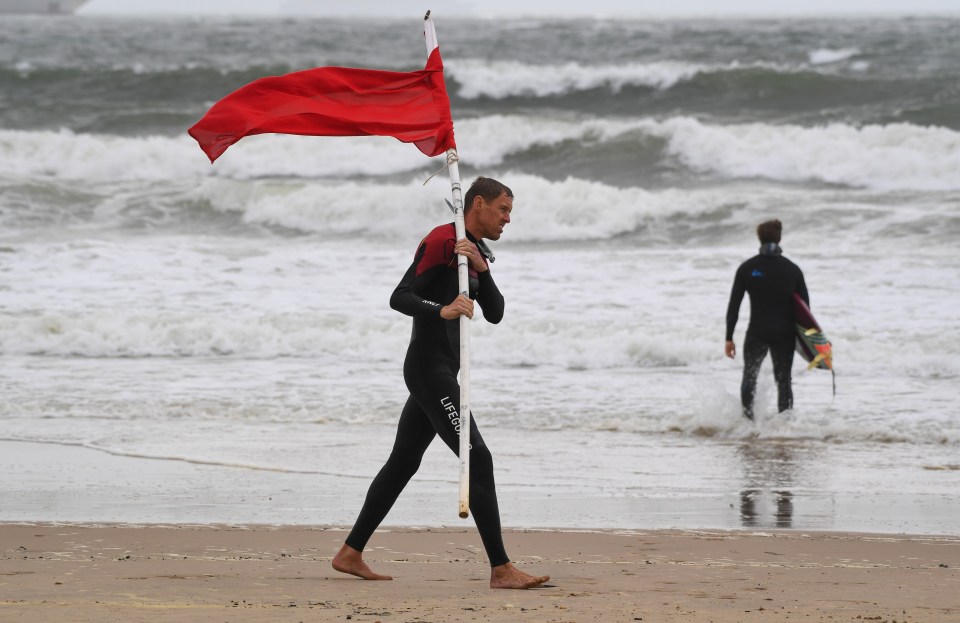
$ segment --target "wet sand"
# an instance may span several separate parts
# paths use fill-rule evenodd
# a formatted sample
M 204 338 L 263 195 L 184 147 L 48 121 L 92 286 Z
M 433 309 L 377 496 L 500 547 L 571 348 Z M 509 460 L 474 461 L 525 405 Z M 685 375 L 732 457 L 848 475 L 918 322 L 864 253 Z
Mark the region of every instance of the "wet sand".
M 0 620 L 25 622 L 70 621 L 366 621 L 397 622 L 522 621 L 563 622 L 624 621 L 669 622 L 811 621 L 960 622 L 960 537 L 828 533 L 720 531 L 507 531 L 507 550 L 525 571 L 553 576 L 547 586 L 529 591 L 489 590 L 489 571 L 474 529 L 401 529 L 376 533 L 365 556 L 375 570 L 396 577 L 390 582 L 368 582 L 333 572 L 329 563 L 346 534 L 343 529 L 315 527 L 82 525 L 78 524 L 0 524 Z

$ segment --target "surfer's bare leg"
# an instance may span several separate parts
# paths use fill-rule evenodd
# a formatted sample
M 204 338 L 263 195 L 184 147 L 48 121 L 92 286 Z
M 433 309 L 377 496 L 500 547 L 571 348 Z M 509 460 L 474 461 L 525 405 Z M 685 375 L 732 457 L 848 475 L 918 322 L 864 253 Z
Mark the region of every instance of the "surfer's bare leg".
M 362 559 L 362 553 L 348 545 L 344 544 L 336 555 L 332 561 L 332 567 L 339 572 L 346 573 L 367 580 L 392 580 L 392 577 L 375 573 L 369 567 Z
M 490 587 L 497 589 L 527 589 L 542 585 L 551 578 L 548 576 L 533 576 L 521 571 L 509 562 L 501 565 L 496 566 L 491 569 Z

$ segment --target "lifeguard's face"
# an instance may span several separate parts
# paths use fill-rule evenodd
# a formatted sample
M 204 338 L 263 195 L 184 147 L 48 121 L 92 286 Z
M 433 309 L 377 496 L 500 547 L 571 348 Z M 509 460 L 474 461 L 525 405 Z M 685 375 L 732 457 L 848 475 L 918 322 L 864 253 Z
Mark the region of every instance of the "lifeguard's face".
M 501 237 L 505 225 L 509 223 L 513 205 L 513 198 L 503 193 L 489 203 L 479 196 L 475 198 L 471 211 L 475 212 L 474 217 L 477 231 L 471 233 L 482 238 L 492 240 L 497 240 Z

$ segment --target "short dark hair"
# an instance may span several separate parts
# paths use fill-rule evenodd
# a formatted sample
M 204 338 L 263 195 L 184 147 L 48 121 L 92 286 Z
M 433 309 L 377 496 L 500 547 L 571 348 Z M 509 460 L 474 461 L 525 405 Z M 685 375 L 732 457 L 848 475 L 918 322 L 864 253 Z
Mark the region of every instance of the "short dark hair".
M 779 220 L 775 219 L 761 223 L 757 227 L 757 234 L 759 239 L 762 244 L 773 243 L 778 243 L 781 241 L 782 229 L 782 224 Z
M 469 210 L 477 196 L 482 197 L 486 202 L 490 202 L 504 194 L 511 198 L 515 197 L 512 191 L 509 187 L 494 179 L 481 176 L 475 179 L 468 190 L 464 199 L 464 213 Z

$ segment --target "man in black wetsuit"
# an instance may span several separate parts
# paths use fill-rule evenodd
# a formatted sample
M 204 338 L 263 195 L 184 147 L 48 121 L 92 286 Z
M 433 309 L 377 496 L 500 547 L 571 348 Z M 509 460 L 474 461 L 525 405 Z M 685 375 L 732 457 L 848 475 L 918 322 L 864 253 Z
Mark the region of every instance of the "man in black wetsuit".
M 513 203 L 512 190 L 494 179 L 478 177 L 464 197 L 466 238 L 456 240 L 453 222 L 435 228 L 420 243 L 412 263 L 391 296 L 390 307 L 413 318 L 413 332 L 404 363 L 404 378 L 410 394 L 400 416 L 395 443 L 391 455 L 372 483 L 356 523 L 332 563 L 336 570 L 370 580 L 388 580 L 393 578 L 373 572 L 361 558 L 365 546 L 419 466 L 422 455 L 436 435 L 457 455 L 459 451 L 459 317 L 474 317 L 474 297 L 480 305 L 488 322 L 497 323 L 503 318 L 504 300 L 491 275 L 482 239 L 498 240 L 509 221 Z M 530 588 L 548 581 L 548 576 L 534 577 L 512 566 L 503 544 L 491 456 L 472 416 L 470 420 L 470 507 L 491 565 L 490 588 Z M 470 276 L 470 297 L 459 294 L 457 254 L 467 256 Z
M 778 393 L 778 410 L 782 412 L 793 407 L 791 372 L 795 343 L 793 292 L 798 293 L 808 305 L 809 298 L 803 275 L 799 267 L 783 256 L 779 245 L 783 226 L 778 219 L 759 224 L 757 232 L 761 245 L 759 254 L 743 263 L 737 270 L 727 310 L 725 354 L 732 359 L 736 352 L 733 335 L 741 303 L 745 292 L 750 294 L 750 319 L 743 345 L 744 367 L 741 389 L 741 399 L 745 417 L 752 420 L 757 378 L 764 356 L 770 350 Z

